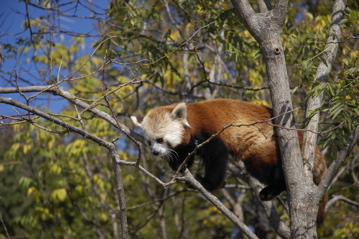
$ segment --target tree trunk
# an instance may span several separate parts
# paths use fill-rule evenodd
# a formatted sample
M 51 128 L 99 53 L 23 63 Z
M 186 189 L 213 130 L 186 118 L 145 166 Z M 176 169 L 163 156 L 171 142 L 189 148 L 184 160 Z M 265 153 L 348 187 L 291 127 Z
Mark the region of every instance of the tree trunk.
M 266 67 L 274 115 L 275 116 L 280 116 L 275 119 L 276 128 L 286 182 L 289 199 L 291 230 L 291 234 L 292 238 L 316 238 L 316 225 L 317 207 L 313 201 L 313 195 L 315 188 L 313 181 L 304 175 L 303 164 L 297 133 L 293 128 L 295 128 L 295 122 L 292 110 L 292 105 L 284 52 L 281 39 L 281 32 L 287 11 L 288 1 L 283 0 L 276 1 L 273 11 L 269 5 L 261 5 L 261 13 L 255 13 L 248 1 L 232 0 L 235 9 L 242 22 L 256 39 L 260 47 Z

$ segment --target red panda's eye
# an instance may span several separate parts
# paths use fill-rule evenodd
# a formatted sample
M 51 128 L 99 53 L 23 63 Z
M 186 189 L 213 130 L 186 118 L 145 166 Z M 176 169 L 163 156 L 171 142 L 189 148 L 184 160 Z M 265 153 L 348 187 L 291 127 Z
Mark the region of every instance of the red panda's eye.
M 160 138 L 156 139 L 156 142 L 162 144 L 163 142 L 163 138 Z

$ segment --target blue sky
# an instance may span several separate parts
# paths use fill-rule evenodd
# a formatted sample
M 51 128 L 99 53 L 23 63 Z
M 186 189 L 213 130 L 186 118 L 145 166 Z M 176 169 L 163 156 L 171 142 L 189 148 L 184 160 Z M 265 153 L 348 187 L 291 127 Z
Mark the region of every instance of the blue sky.
M 3 50 L 4 60 L 1 69 L 2 71 L 14 73 L 16 69 L 17 74 L 31 83 L 29 84 L 38 84 L 35 80 L 38 73 L 37 68 L 28 60 L 31 53 L 26 55 L 18 51 L 15 58 L 4 50 L 4 45 L 9 44 L 19 47 L 16 43 L 19 38 L 30 38 L 30 30 L 24 31 L 22 24 L 26 19 L 25 11 L 26 7 L 25 3 L 12 0 L 0 0 L 0 40 Z M 94 26 L 96 20 L 66 16 L 57 19 L 57 24 L 60 26 L 61 30 L 74 32 L 96 34 Z M 86 0 L 81 2 L 84 6 L 75 1 L 70 1 L 74 3 L 61 8 L 62 12 L 66 10 L 66 15 L 75 15 L 89 18 L 92 12 L 86 7 L 91 7 Z M 40 100 L 29 102 L 32 106 L 37 105 L 50 107 L 51 111 L 59 112 L 67 101 L 45 94 Z M 42 10 L 28 5 L 30 18 L 36 18 L 48 14 L 49 10 Z M 96 11 L 104 14 L 110 0 L 93 0 L 92 3 L 99 7 L 94 7 Z M 85 47 L 82 54 L 92 53 L 92 43 L 97 39 L 94 37 L 87 37 L 85 40 Z M 17 115 L 12 106 L 0 104 L 0 114 L 11 115 Z M 10 80 L 10 75 L 6 74 L 0 73 L 0 87 L 7 87 L 11 86 L 6 80 Z M 17 94 L 0 95 L 24 102 L 24 98 Z M 63 35 L 64 39 L 64 43 L 70 46 L 70 42 L 71 36 Z M 54 42 L 63 42 L 60 39 L 60 34 L 54 34 Z M 59 1 L 60 5 L 68 1 Z M 20 86 L 27 86 L 22 81 Z M 50 102 L 47 97 L 52 97 Z M 31 1 L 36 3 L 38 1 Z

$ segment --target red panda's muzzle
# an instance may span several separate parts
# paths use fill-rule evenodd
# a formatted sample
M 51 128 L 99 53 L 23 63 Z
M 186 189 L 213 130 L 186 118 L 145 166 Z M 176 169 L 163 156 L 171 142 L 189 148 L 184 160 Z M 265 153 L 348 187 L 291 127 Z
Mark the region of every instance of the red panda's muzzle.
M 157 156 L 161 153 L 158 151 L 153 149 L 152 152 L 154 156 Z

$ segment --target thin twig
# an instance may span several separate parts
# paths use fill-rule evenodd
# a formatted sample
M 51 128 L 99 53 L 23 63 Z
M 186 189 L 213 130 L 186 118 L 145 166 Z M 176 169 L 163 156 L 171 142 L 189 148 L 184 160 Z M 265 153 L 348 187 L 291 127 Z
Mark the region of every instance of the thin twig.
M 178 51 L 178 49 L 185 45 L 194 38 L 197 33 L 203 29 L 211 25 L 216 22 L 214 22 L 214 21 L 206 25 L 201 27 L 192 34 L 192 36 L 190 36 L 187 40 L 182 43 L 175 49 L 169 53 L 168 53 L 156 60 L 150 63 L 147 63 L 143 65 L 146 66 L 152 65 L 162 60 L 163 59 L 168 57 L 177 51 Z
M 347 203 L 351 205 L 359 208 L 359 202 L 354 201 L 345 197 L 342 195 L 335 195 L 331 200 L 327 202 L 325 209 L 326 212 L 332 205 L 333 205 L 338 201 L 342 201 Z
M 77 114 L 78 120 L 79 121 L 81 125 L 83 130 L 88 131 L 85 124 L 84 123 L 82 119 L 81 115 L 78 110 L 76 105 L 74 105 L 75 109 Z
M 0 211 L 0 219 L 3 227 L 5 231 L 6 237 L 9 239 L 10 239 L 10 237 L 6 226 L 3 220 L 3 218 L 1 210 Z

